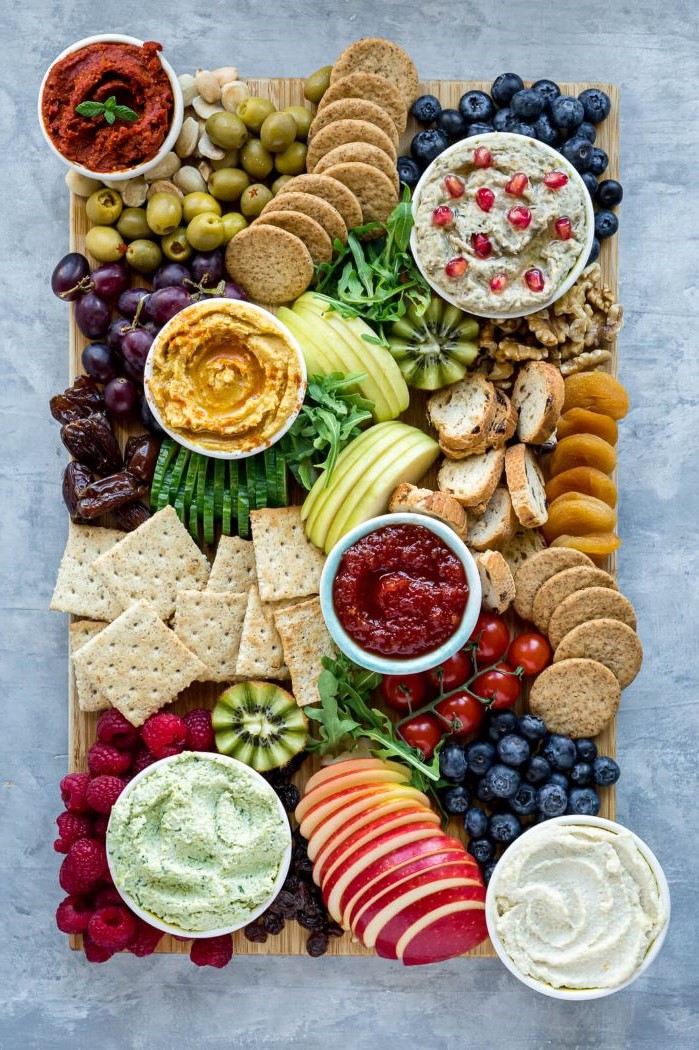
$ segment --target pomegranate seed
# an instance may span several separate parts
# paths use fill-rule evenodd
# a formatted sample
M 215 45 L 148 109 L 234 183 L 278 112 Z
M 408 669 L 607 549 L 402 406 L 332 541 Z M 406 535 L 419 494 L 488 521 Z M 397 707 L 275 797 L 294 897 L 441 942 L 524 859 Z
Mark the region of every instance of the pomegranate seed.
M 551 189 L 558 189 L 566 185 L 569 180 L 567 175 L 563 172 L 559 170 L 554 170 L 545 174 L 543 181 L 546 186 Z
M 492 254 L 492 245 L 490 240 L 484 233 L 474 233 L 471 238 L 471 245 L 476 256 L 482 259 L 486 259 Z
M 462 277 L 468 268 L 468 262 L 463 256 L 457 256 L 448 261 L 445 267 L 445 273 L 451 278 Z
M 475 197 L 477 205 L 485 212 L 489 212 L 493 205 L 495 199 L 495 195 L 493 191 L 487 187 L 482 187 L 478 189 Z
M 530 210 L 523 206 L 519 205 L 510 209 L 507 215 L 508 221 L 517 228 L 522 229 L 526 229 L 530 225 L 532 217 Z
M 473 156 L 473 162 L 476 167 L 481 168 L 489 168 L 492 164 L 492 156 L 489 150 L 485 147 L 479 147 L 475 149 Z
M 459 199 L 465 195 L 465 181 L 456 175 L 447 175 L 444 179 L 444 186 L 451 198 L 455 199 Z
M 433 224 L 437 226 L 444 227 L 451 225 L 454 219 L 454 214 L 448 206 L 439 206 L 433 210 L 432 217 Z
M 539 292 L 543 291 L 545 282 L 543 272 L 538 268 L 534 267 L 526 271 L 524 275 L 524 279 L 529 288 L 535 292 Z
M 572 225 L 570 219 L 566 216 L 562 216 L 555 220 L 555 228 L 557 236 L 560 240 L 565 241 L 569 240 L 572 235 Z
M 492 277 L 490 281 L 490 290 L 497 294 L 503 291 L 507 284 L 508 279 L 507 274 L 503 272 L 499 272 Z
M 521 197 L 530 184 L 527 175 L 522 172 L 516 172 L 505 185 L 505 192 L 516 197 Z

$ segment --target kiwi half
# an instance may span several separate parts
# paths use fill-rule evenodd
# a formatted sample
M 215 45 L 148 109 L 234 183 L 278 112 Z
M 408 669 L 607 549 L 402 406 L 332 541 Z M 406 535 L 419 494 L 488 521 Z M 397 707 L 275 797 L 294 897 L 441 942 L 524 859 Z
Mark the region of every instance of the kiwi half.
M 477 338 L 479 330 L 478 321 L 434 294 L 425 310 L 420 314 L 413 303 L 403 317 L 392 325 L 388 339 L 388 347 L 408 385 L 416 389 L 435 390 L 461 379 L 478 354 Z
M 221 695 L 213 711 L 212 720 L 218 751 L 243 762 L 259 772 L 263 772 L 284 766 L 306 746 L 308 720 L 290 693 L 280 687 L 268 682 L 246 681 L 232 686 Z

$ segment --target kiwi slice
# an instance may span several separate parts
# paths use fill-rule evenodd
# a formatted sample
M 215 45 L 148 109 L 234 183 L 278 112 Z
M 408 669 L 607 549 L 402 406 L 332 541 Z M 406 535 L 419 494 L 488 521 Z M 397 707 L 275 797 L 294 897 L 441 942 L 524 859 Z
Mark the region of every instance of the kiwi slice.
M 223 693 L 213 711 L 212 719 L 218 751 L 241 761 L 259 772 L 263 772 L 284 766 L 306 746 L 308 720 L 290 693 L 280 687 L 268 682 L 246 681 L 232 686 Z
M 461 379 L 478 354 L 477 340 L 479 329 L 477 321 L 436 295 L 432 295 L 426 309 L 421 314 L 413 303 L 402 318 L 392 325 L 388 338 L 388 347 L 408 385 L 421 390 L 435 390 Z

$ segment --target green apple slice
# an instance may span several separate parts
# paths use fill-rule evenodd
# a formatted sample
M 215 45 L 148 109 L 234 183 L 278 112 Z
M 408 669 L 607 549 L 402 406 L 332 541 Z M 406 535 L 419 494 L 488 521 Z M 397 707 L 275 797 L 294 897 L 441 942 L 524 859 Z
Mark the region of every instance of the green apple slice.
M 279 321 L 285 325 L 296 339 L 301 349 L 305 363 L 308 377 L 315 375 L 326 375 L 337 369 L 336 362 L 327 354 L 325 349 L 306 336 L 304 329 L 297 316 L 287 307 L 281 306 L 277 311 L 276 315 Z

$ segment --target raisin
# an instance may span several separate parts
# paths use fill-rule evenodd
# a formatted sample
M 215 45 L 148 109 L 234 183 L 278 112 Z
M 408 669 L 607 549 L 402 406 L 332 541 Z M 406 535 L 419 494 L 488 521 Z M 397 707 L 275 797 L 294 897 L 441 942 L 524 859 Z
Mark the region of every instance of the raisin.
M 65 424 L 61 430 L 61 438 L 65 446 L 75 459 L 101 475 L 112 474 L 122 469 L 123 463 L 119 447 L 110 425 L 105 416 L 99 413 L 94 413 L 84 418 L 77 418 Z
M 289 812 L 293 812 L 299 804 L 301 797 L 299 789 L 293 784 L 289 784 L 274 788 L 284 807 Z
M 150 516 L 150 512 L 144 504 L 139 502 L 134 502 L 119 508 L 114 511 L 115 523 L 118 529 L 128 532 L 133 531 L 145 522 Z
M 87 466 L 72 460 L 66 467 L 63 475 L 62 490 L 63 498 L 72 520 L 78 523 L 84 523 L 85 519 L 80 517 L 78 510 L 78 499 L 82 491 L 94 480 L 92 472 Z
M 327 952 L 328 946 L 328 935 L 322 932 L 318 932 L 313 934 L 307 939 L 306 946 L 307 953 L 314 958 L 322 956 Z
M 270 909 L 263 915 L 262 920 L 265 929 L 269 934 L 276 935 L 282 932 L 285 926 L 285 918 L 279 913 Z
M 148 434 L 145 434 L 129 438 L 126 444 L 124 458 L 126 469 L 144 483 L 149 484 L 152 480 L 160 448 L 160 443 L 158 439 Z
M 122 471 L 96 481 L 83 490 L 78 501 L 78 511 L 83 518 L 91 520 L 108 512 L 119 508 L 148 496 L 148 487 L 127 471 Z
M 307 907 L 304 911 L 300 912 L 296 917 L 296 921 L 304 928 L 311 931 L 320 930 L 326 926 L 327 920 L 326 915 L 319 909 Z
M 60 424 L 65 424 L 77 419 L 88 417 L 93 413 L 103 410 L 104 404 L 102 393 L 96 383 L 87 376 L 80 376 L 75 381 L 73 385 L 65 390 L 62 394 L 58 394 L 51 398 L 49 404 L 51 414 Z
M 243 932 L 246 939 L 254 943 L 266 943 L 268 936 L 268 934 L 264 927 L 258 920 L 245 926 Z
M 302 885 L 298 876 L 290 872 L 286 877 L 283 888 L 289 892 L 295 893 L 299 888 Z
M 285 918 L 294 918 L 297 912 L 297 903 L 293 894 L 287 890 L 283 889 L 276 898 L 274 902 L 274 908 Z
M 341 926 L 337 922 L 329 921 L 327 928 L 327 932 L 328 936 L 338 938 L 343 936 L 345 932 Z

